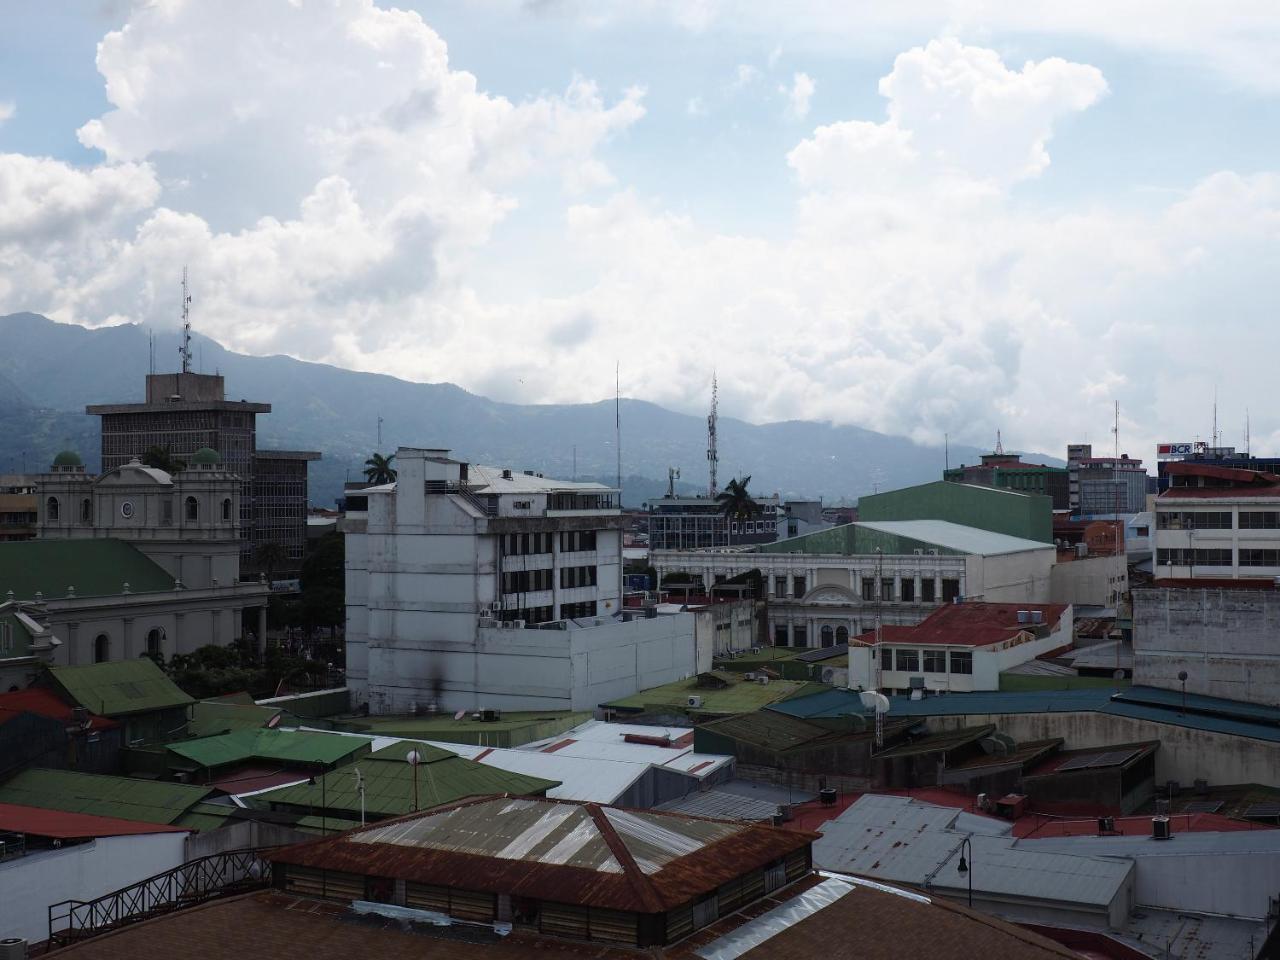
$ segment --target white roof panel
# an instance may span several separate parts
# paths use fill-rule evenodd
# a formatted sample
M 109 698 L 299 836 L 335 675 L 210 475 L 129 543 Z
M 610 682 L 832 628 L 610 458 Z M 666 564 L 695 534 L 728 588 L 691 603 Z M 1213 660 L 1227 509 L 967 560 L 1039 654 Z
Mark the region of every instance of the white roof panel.
M 568 481 L 526 474 L 518 470 L 511 470 L 511 478 L 503 478 L 503 468 L 471 464 L 468 468 L 468 484 L 478 486 L 477 493 L 484 494 L 517 493 L 544 493 L 561 491 L 590 493 L 597 492 L 609 492 L 614 489 L 595 482 Z
M 906 521 L 857 521 L 857 526 L 876 531 L 904 537 L 974 555 L 992 556 L 1024 552 L 1034 550 L 1054 550 L 1052 544 L 1007 535 L 939 520 L 910 520 Z

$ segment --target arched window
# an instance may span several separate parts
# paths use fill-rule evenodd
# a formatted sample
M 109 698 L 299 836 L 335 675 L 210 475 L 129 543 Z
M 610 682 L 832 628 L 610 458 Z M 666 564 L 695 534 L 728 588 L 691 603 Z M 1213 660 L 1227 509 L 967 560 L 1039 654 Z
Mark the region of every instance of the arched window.
M 836 629 L 836 645 L 843 645 L 848 643 L 849 635 L 848 628 L 841 626 Z
M 222 520 L 229 523 L 232 519 L 232 500 L 229 498 L 225 498 L 222 502 Z
M 60 518 L 60 505 L 57 497 L 49 497 L 46 504 L 46 519 L 49 521 L 58 521 Z
M 81 503 L 80 516 L 81 523 L 88 523 L 92 521 L 92 501 L 88 498 L 84 498 Z
M 107 662 L 110 658 L 110 642 L 109 637 L 105 634 L 100 634 L 95 638 L 94 645 L 94 657 L 96 663 Z
M 165 636 L 165 630 L 161 627 L 155 627 L 149 631 L 146 637 L 146 647 L 145 656 L 157 657 L 163 654 L 163 643 Z
M 190 496 L 185 499 L 185 519 L 188 521 L 194 521 L 198 520 L 198 500 L 194 497 Z
M 821 647 L 828 648 L 834 646 L 834 629 L 829 625 L 824 625 L 821 629 Z

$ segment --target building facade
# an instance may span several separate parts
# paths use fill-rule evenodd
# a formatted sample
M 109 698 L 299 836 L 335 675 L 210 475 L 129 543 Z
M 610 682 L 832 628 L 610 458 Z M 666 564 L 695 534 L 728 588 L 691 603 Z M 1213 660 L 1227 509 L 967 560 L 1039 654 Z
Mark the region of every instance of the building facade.
M 983 456 L 979 465 L 964 465 L 944 471 L 943 477 L 946 481 L 1005 489 L 1048 496 L 1051 501 L 1053 510 L 1065 510 L 1069 508 L 1069 473 L 1066 468 L 1023 462 L 1018 454 L 992 453 Z
M 758 544 L 772 542 L 785 535 L 787 516 L 778 496 L 756 499 L 761 511 L 750 519 L 732 520 L 725 516 L 723 504 L 709 497 L 687 497 L 667 496 L 648 502 L 649 548 L 666 550 L 699 549 Z
M 1119 457 L 1092 457 L 1079 460 L 1069 466 L 1078 494 L 1078 501 L 1074 506 L 1074 512 L 1081 516 L 1111 516 L 1136 514 L 1145 509 L 1147 490 L 1147 475 L 1141 460 L 1130 459 L 1126 454 Z
M 306 539 L 306 462 L 319 459 L 320 453 L 305 451 L 258 451 L 256 416 L 271 412 L 271 404 L 227 400 L 221 375 L 181 373 L 147 375 L 145 403 L 89 405 L 85 412 L 101 417 L 102 468 L 105 473 L 145 455 L 152 446 L 166 449 L 172 457 L 188 462 L 202 448 L 220 451 L 225 469 L 239 477 L 242 485 L 238 516 L 241 545 L 241 569 L 259 572 L 255 551 L 263 543 L 279 543 L 286 560 L 272 575 L 295 575 L 300 568 Z
M 622 535 L 618 491 L 596 484 L 553 480 L 534 474 L 468 464 L 448 457 L 448 450 L 401 448 L 396 452 L 398 477 L 394 483 L 362 491 L 369 502 L 361 533 L 354 525 L 347 533 L 347 677 L 356 697 L 376 713 L 400 712 L 432 703 L 442 708 L 579 709 L 696 672 L 692 617 L 624 613 L 622 606 Z
M 7 542 L 34 539 L 36 532 L 36 498 L 34 477 L 17 473 L 16 475 L 0 475 L 0 542 Z

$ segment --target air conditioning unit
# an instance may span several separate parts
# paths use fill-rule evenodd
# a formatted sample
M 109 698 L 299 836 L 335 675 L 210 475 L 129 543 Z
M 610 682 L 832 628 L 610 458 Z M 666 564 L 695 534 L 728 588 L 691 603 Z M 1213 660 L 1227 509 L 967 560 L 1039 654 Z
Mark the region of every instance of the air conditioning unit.
M 757 678 L 757 682 L 761 684 L 768 684 L 770 680 L 768 674 L 760 674 Z
M 482 619 L 493 619 L 493 610 L 487 607 L 483 608 L 479 611 L 479 617 Z
M 703 706 L 703 700 L 701 696 L 692 695 L 687 698 L 686 704 L 688 708 L 699 709 Z
M 755 672 L 746 672 L 743 676 L 743 680 L 749 682 L 756 680 L 757 676 Z
M 922 548 L 913 548 L 913 554 L 917 556 L 922 556 L 924 552 Z

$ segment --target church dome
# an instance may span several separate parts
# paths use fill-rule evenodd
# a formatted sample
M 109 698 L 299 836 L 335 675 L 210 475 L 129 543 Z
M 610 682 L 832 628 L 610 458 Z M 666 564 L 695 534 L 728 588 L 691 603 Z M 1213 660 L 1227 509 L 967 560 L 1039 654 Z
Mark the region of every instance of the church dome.
M 58 467 L 62 467 L 83 466 L 82 458 L 75 451 L 67 450 L 63 450 L 56 455 L 53 461 L 53 466 Z
M 221 463 L 221 456 L 217 451 L 207 447 L 204 447 L 197 450 L 192 457 L 192 463 L 198 466 L 212 466 Z

